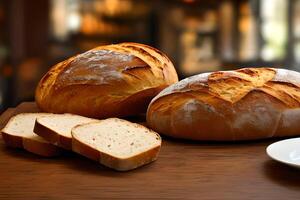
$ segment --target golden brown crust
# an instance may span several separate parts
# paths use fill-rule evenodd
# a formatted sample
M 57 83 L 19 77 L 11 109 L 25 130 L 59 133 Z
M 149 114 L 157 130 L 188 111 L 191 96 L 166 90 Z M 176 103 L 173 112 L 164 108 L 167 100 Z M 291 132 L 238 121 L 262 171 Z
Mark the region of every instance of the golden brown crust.
M 72 150 L 77 153 L 90 159 L 95 161 L 99 162 L 100 152 L 95 149 L 90 147 L 78 140 L 74 137 L 72 139 Z
M 259 69 L 251 68 L 244 69 L 238 70 L 232 73 L 228 72 L 215 72 L 210 74 L 208 78 L 208 84 L 210 93 L 223 99 L 229 102 L 235 103 L 241 99 L 251 91 L 254 89 L 261 87 L 267 82 L 273 79 L 275 75 L 276 71 L 271 69 L 265 68 L 257 68 Z
M 121 117 L 130 115 L 134 115 L 145 112 L 150 99 L 155 96 L 158 92 L 169 85 L 178 81 L 177 75 L 173 65 L 167 57 L 159 51 L 149 46 L 133 43 L 121 43 L 121 44 L 101 46 L 79 55 L 73 57 L 54 66 L 50 70 L 41 80 L 36 90 L 36 101 L 38 106 L 44 111 L 56 113 L 73 113 L 91 117 L 101 118 L 112 117 Z M 129 101 L 136 102 L 145 102 L 138 109 Z M 126 104 L 128 110 L 132 109 L 132 112 L 122 111 Z M 153 91 L 150 98 L 149 91 Z
M 6 133 L 2 131 L 2 133 L 1 131 L 2 137 L 6 145 L 10 147 L 17 148 L 23 148 L 22 139 L 22 137 L 11 135 Z
M 72 138 L 66 137 L 57 133 L 49 128 L 41 124 L 36 120 L 33 132 L 42 137 L 46 140 L 52 144 L 56 145 L 63 148 L 67 150 L 72 150 Z
M 33 153 L 39 155 L 46 157 L 51 157 L 60 155 L 61 151 L 59 148 L 49 143 L 42 143 L 38 141 L 29 139 L 30 138 L 23 138 L 23 148 L 28 151 Z
M 104 153 L 100 153 L 99 162 L 104 165 L 110 168 L 114 169 L 118 171 L 126 171 L 135 169 L 139 167 L 150 163 L 156 160 L 158 156 L 160 150 L 160 146 L 159 146 L 152 149 L 130 158 L 125 159 L 121 159 L 113 157 L 110 155 Z
M 300 91 L 299 87 L 289 83 L 285 83 L 279 82 L 270 81 L 264 85 L 264 87 L 258 89 L 276 98 L 286 105 L 287 106 L 291 108 L 296 108 L 300 107 Z
M 28 138 L 20 137 L 22 136 L 17 136 L 6 133 L 2 131 L 1 133 L 5 143 L 7 146 L 15 148 L 21 148 L 26 150 L 32 153 L 42 156 L 47 157 L 51 157 L 60 155 L 61 151 L 59 148 L 49 143 L 42 142 Z
M 218 140 L 222 141 L 259 139 L 280 136 L 288 136 L 300 134 L 300 127 L 296 125 L 300 120 L 300 92 L 299 87 L 300 73 L 281 69 L 258 68 L 247 68 L 239 70 L 209 73 L 195 76 L 179 82 L 166 89 L 154 98 L 148 108 L 147 117 L 148 126 L 160 133 L 175 137 L 199 140 Z M 288 80 L 291 75 L 293 80 Z

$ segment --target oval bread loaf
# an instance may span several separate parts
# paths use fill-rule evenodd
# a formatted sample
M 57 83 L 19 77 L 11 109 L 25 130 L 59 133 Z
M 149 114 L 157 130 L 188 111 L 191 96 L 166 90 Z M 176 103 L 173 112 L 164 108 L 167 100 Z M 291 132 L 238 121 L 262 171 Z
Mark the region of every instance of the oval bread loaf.
M 35 96 L 37 105 L 44 111 L 55 113 L 71 113 L 96 118 L 121 117 L 135 115 L 145 112 L 149 103 L 153 97 L 166 87 L 178 81 L 178 77 L 173 65 L 166 55 L 156 49 L 146 45 L 134 43 L 122 43 L 114 45 L 100 46 L 84 53 L 70 58 L 52 67 L 48 73 L 42 78 L 37 87 Z
M 183 80 L 165 89 L 152 100 L 148 108 L 147 115 L 147 122 L 150 127 L 156 131 L 173 137 L 200 140 L 224 141 L 243 140 L 249 140 L 274 137 L 289 136 L 300 135 L 300 73 L 293 71 L 283 69 L 263 68 L 245 68 L 234 71 L 223 71 L 196 75 Z

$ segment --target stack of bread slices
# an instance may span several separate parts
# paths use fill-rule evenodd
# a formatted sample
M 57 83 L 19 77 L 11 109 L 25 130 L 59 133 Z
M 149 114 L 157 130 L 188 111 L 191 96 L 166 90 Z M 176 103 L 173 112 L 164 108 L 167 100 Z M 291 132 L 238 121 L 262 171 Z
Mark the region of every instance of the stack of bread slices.
M 151 162 L 157 159 L 161 144 L 161 139 L 158 134 L 139 124 L 116 118 L 110 118 L 102 120 L 98 120 L 71 114 L 30 113 L 22 113 L 11 118 L 7 124 L 2 130 L 2 136 L 6 144 L 11 147 L 22 148 L 36 154 L 49 157 L 59 155 L 62 149 L 71 150 L 99 162 L 104 165 L 119 171 L 125 171 L 133 169 Z

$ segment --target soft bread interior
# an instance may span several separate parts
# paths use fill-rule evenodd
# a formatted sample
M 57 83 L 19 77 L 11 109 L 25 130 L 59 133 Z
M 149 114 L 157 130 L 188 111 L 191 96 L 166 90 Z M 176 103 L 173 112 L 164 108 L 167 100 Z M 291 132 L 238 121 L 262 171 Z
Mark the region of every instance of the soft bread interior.
M 98 120 L 71 114 L 54 114 L 50 116 L 45 116 L 37 118 L 37 122 L 42 125 L 46 127 L 63 136 L 71 138 L 71 129 L 77 125 L 82 124 L 99 121 Z
M 161 145 L 161 140 L 160 136 L 156 133 L 140 125 L 115 118 L 110 118 L 112 119 L 102 120 L 95 123 L 91 123 L 78 126 L 72 129 L 72 134 L 74 138 L 87 145 L 99 151 L 121 159 L 129 158 L 152 149 Z
M 22 113 L 24 114 L 19 114 L 11 118 L 7 124 L 1 131 L 11 135 L 16 136 L 22 137 L 38 141 L 48 143 L 48 142 L 41 137 L 37 135 L 33 132 L 33 128 L 37 117 L 47 116 L 51 116 L 53 114 L 39 113 Z

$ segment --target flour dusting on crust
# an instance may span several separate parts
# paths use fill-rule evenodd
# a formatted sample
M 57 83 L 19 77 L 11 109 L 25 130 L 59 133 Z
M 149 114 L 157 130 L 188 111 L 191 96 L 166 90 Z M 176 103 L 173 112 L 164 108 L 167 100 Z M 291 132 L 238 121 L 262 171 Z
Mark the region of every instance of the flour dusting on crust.
M 122 81 L 123 79 L 122 73 L 123 63 L 131 62 L 135 56 L 128 54 L 121 53 L 110 50 L 102 49 L 94 49 L 78 55 L 77 55 L 74 60 L 70 63 L 69 67 L 61 74 L 59 78 L 64 81 L 70 85 L 75 84 L 86 84 L 90 83 L 97 84 L 109 84 L 114 81 Z M 114 62 L 110 61 L 114 58 Z
M 154 98 L 152 100 L 150 104 L 150 105 L 157 99 L 170 94 L 174 92 L 179 91 L 184 88 L 189 84 L 195 83 L 196 82 L 200 83 L 204 82 L 203 83 L 207 82 L 208 78 L 208 77 L 211 73 L 209 71 L 208 73 L 204 73 L 192 76 L 184 79 L 168 87 L 163 90 Z
M 289 83 L 293 84 L 297 86 L 300 86 L 300 73 L 298 72 L 285 69 L 277 69 L 276 72 L 276 74 L 272 81 L 282 82 Z
M 80 54 L 74 59 L 73 63 L 80 62 L 83 60 L 81 59 L 85 59 L 85 62 L 95 62 L 107 59 L 109 59 L 113 56 L 117 56 L 118 60 L 123 61 L 131 61 L 134 57 L 133 55 L 129 54 L 125 54 L 110 50 L 100 49 L 102 50 L 93 49 L 81 54 Z
M 166 96 L 172 93 L 177 92 L 178 92 L 190 84 L 192 84 L 196 82 L 201 83 L 205 83 L 208 81 L 209 75 L 212 73 L 211 72 L 205 73 L 204 73 L 192 76 L 184 79 L 168 87 L 163 90 L 151 101 L 150 105 L 156 100 L 164 96 Z M 270 68 L 276 70 L 276 74 L 272 81 L 290 83 L 300 87 L 300 73 L 298 72 L 285 69 Z M 225 73 L 232 76 L 240 76 L 239 72 L 233 71 L 219 71 L 217 72 L 224 73 Z

